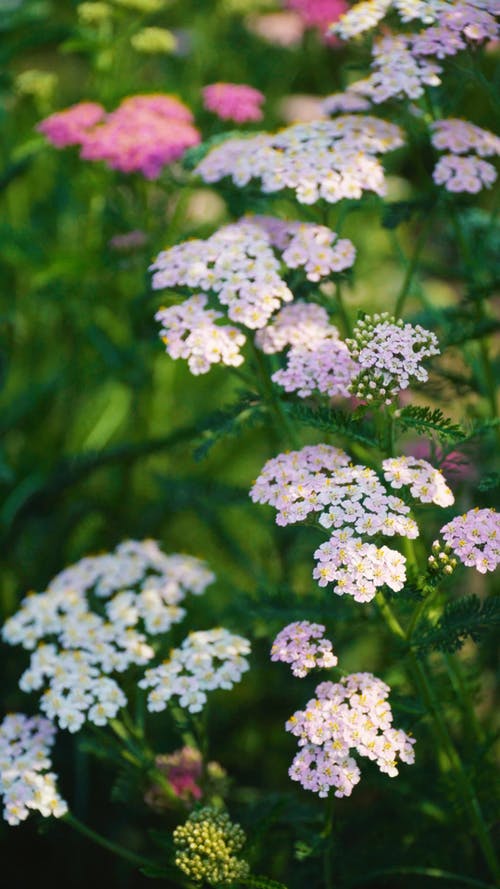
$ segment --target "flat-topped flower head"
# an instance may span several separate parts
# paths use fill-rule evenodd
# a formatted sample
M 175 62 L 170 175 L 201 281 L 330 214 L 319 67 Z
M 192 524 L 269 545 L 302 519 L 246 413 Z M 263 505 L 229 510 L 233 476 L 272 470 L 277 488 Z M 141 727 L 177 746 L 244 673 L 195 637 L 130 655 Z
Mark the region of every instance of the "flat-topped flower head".
M 286 0 L 286 7 L 297 12 L 307 28 L 316 28 L 323 32 L 345 12 L 348 7 L 345 0 Z
M 263 116 L 261 106 L 264 101 L 265 97 L 260 91 L 248 85 L 221 82 L 217 82 L 204 87 L 202 91 L 204 107 L 218 116 L 221 120 L 231 120 L 237 123 L 252 122 L 261 120 Z
M 351 113 L 368 111 L 370 108 L 370 103 L 367 99 L 348 89 L 343 92 L 339 92 L 331 94 L 322 101 L 322 109 L 325 114 L 332 115 L 343 113 Z
M 499 30 L 494 16 L 499 14 L 497 0 L 466 0 L 460 3 L 453 0 L 363 0 L 356 3 L 330 27 L 330 32 L 346 40 L 354 38 L 376 27 L 391 10 L 398 13 L 403 23 L 419 21 L 428 26 L 415 36 L 442 46 L 451 45 L 453 49 L 446 54 L 453 54 L 459 50 L 465 49 L 468 43 L 476 43 L 495 38 Z M 449 40 L 455 35 L 459 40 L 454 44 Z
M 492 164 L 474 155 L 466 156 L 461 156 L 454 154 L 445 154 L 440 158 L 435 167 L 433 173 L 434 182 L 438 185 L 443 185 L 450 193 L 465 193 L 476 194 L 484 188 L 489 188 L 497 180 L 497 171 Z
M 366 79 L 357 81 L 350 86 L 350 92 L 360 94 L 375 104 L 379 104 L 395 97 L 402 98 L 416 99 L 423 95 L 426 86 L 437 86 L 440 82 L 441 66 L 415 54 L 412 50 L 411 35 L 399 35 L 384 36 L 374 44 L 372 55 L 372 65 L 373 73 Z
M 340 116 L 333 120 L 320 120 L 288 127 L 275 134 L 262 134 L 249 138 L 229 139 L 211 150 L 194 170 L 206 183 L 213 183 L 229 176 L 238 187 L 246 186 L 251 180 L 258 180 L 263 193 L 272 193 L 291 188 L 300 203 L 313 204 L 321 198 L 332 204 L 343 199 L 360 199 L 365 191 L 371 191 L 381 195 L 385 194 L 384 171 L 377 156 L 403 145 L 402 132 L 398 126 L 375 117 L 354 114 Z
M 422 363 L 423 359 L 439 354 L 438 342 L 435 334 L 418 325 L 412 325 L 396 319 L 386 312 L 372 316 L 367 316 L 355 325 L 352 339 L 346 340 L 352 356 L 358 363 L 361 369 L 351 385 L 351 393 L 361 399 L 372 403 L 383 402 L 390 404 L 399 391 L 407 389 L 412 381 L 425 382 L 428 378 L 428 374 Z
M 237 884 L 249 876 L 249 866 L 239 855 L 246 841 L 245 834 L 239 825 L 232 822 L 226 813 L 210 807 L 205 807 L 192 812 L 185 823 L 176 827 L 172 835 L 176 853 L 175 862 L 181 871 L 197 884 L 207 884 L 214 887 Z
M 81 144 L 87 132 L 105 117 L 105 110 L 100 104 L 93 102 L 81 102 L 70 107 L 63 111 L 53 113 L 38 124 L 37 128 L 55 147 L 60 149 L 72 145 Z
M 345 343 L 339 340 L 337 329 L 332 326 L 332 331 L 317 344 L 292 346 L 287 355 L 285 367 L 273 373 L 272 380 L 288 392 L 294 392 L 301 398 L 306 398 L 316 392 L 332 397 L 339 396 L 349 398 L 351 384 L 359 369 L 358 365 L 353 359 Z
M 56 776 L 51 770 L 50 750 L 55 741 L 55 728 L 50 721 L 41 716 L 28 717 L 23 714 L 7 714 L 0 726 L 0 794 L 3 798 L 4 806 L 3 817 L 11 825 L 17 825 L 28 817 L 31 812 L 37 811 L 44 817 L 60 817 L 66 814 L 68 807 L 56 788 Z
M 186 615 L 181 603 L 188 593 L 200 595 L 215 578 L 202 561 L 187 555 L 164 555 L 154 541 L 125 541 L 114 552 L 85 558 L 56 576 L 45 592 L 28 596 L 19 609 L 4 625 L 3 637 L 9 644 L 21 644 L 25 649 L 33 650 L 28 668 L 21 677 L 20 688 L 27 692 L 44 689 L 40 704 L 43 713 L 71 732 L 79 731 L 87 719 L 97 725 L 106 725 L 128 701 L 113 674 L 121 674 L 131 666 L 148 664 L 155 657 L 151 637 L 166 633 Z
M 312 574 L 321 588 L 333 583 L 333 591 L 337 596 L 350 595 L 358 602 L 363 603 L 371 601 L 379 588 L 385 585 L 397 593 L 403 588 L 406 581 L 406 560 L 399 552 L 385 546 L 378 547 L 373 544 L 364 543 L 362 539 L 356 536 L 351 528 L 333 531 L 329 540 L 321 545 L 314 554 L 317 564 Z
M 355 247 L 349 239 L 341 239 L 334 231 L 323 225 L 301 222 L 285 222 L 274 217 L 256 215 L 248 220 L 259 226 L 267 233 L 272 245 L 282 253 L 282 262 L 290 269 L 303 268 L 309 281 L 317 282 L 333 273 L 340 273 L 353 266 L 356 256 Z
M 242 674 L 249 669 L 249 663 L 245 656 L 250 652 L 250 642 L 243 637 L 233 634 L 222 627 L 210 630 L 190 633 L 179 648 L 173 650 L 168 660 L 156 667 L 146 670 L 144 679 L 139 682 L 139 687 L 150 690 L 148 694 L 148 710 L 156 712 L 164 710 L 172 697 L 177 697 L 179 705 L 192 713 L 201 712 L 207 700 L 207 691 L 218 689 L 231 689 L 233 685 L 241 680 Z
M 250 222 L 245 222 L 224 226 L 205 241 L 196 239 L 182 243 L 160 253 L 151 268 L 154 272 L 152 284 L 154 289 L 173 288 L 180 286 L 214 292 L 220 304 L 227 307 L 227 314 L 232 321 L 240 323 L 251 329 L 257 329 L 265 325 L 274 311 L 280 308 L 282 303 L 293 300 L 293 295 L 279 273 L 279 263 L 262 228 Z
M 362 776 L 354 754 L 373 760 L 381 772 L 393 777 L 398 774 L 398 760 L 410 764 L 414 762 L 414 740 L 403 731 L 392 727 L 393 715 L 387 699 L 391 688 L 370 673 L 358 673 L 343 677 L 338 683 L 324 682 L 316 687 L 316 697 L 308 702 L 305 710 L 296 712 L 286 723 L 286 730 L 298 738 L 299 750 L 288 773 L 293 780 L 297 781 L 305 788 L 325 798 L 333 788 L 335 797 L 348 797 Z
M 103 107 L 94 103 L 82 103 L 50 117 L 40 123 L 37 128 L 58 148 L 73 144 L 81 145 L 81 158 L 87 160 L 105 162 L 108 167 L 126 173 L 139 172 L 147 179 L 156 179 L 165 166 L 180 158 L 186 149 L 200 143 L 200 134 L 194 126 L 191 111 L 177 97 L 160 94 L 147 94 L 128 97 L 112 112 L 107 115 Z
M 442 507 L 446 507 L 454 504 L 454 496 L 441 472 L 433 467 L 428 461 L 410 456 L 401 456 L 401 457 L 385 459 L 382 464 L 386 481 L 395 489 L 399 489 L 404 486 L 409 486 L 411 494 L 414 498 L 424 503 L 433 503 Z
M 437 120 L 431 124 L 432 134 L 431 140 L 434 147 L 441 151 L 448 151 L 454 154 L 464 154 L 470 151 L 482 157 L 500 155 L 500 138 L 490 131 L 481 128 L 466 120 L 451 118 Z
M 172 359 L 186 359 L 190 370 L 193 375 L 203 374 L 209 371 L 213 364 L 219 363 L 229 366 L 239 366 L 245 361 L 240 351 L 247 338 L 236 328 L 230 325 L 219 325 L 214 322 L 224 318 L 223 314 L 207 307 L 208 299 L 203 293 L 185 300 L 182 304 L 160 309 L 154 318 L 161 323 L 160 336 L 166 347 L 166 351 Z
M 267 354 L 274 354 L 282 351 L 288 346 L 313 346 L 321 342 L 333 332 L 326 309 L 314 303 L 307 303 L 297 299 L 292 303 L 283 307 L 273 318 L 269 324 L 257 332 L 255 338 L 256 345 Z
M 290 664 L 294 677 L 304 678 L 314 667 L 325 668 L 335 667 L 339 660 L 333 652 L 331 640 L 324 639 L 325 627 L 321 624 L 311 623 L 307 621 L 298 621 L 290 624 L 283 628 L 274 640 L 271 650 L 271 660 Z
M 500 561 L 500 514 L 489 508 L 481 509 L 475 508 L 464 514 L 455 518 L 441 529 L 441 535 L 462 563 L 469 567 L 474 567 L 482 574 L 495 570 Z
M 385 584 L 395 591 L 401 590 L 406 580 L 406 559 L 394 549 L 365 543 L 362 537 L 402 535 L 411 539 L 418 536 L 418 526 L 409 515 L 410 509 L 401 499 L 389 493 L 373 470 L 361 465 L 353 465 L 346 453 L 332 446 L 317 445 L 282 454 L 268 461 L 251 489 L 250 496 L 254 502 L 268 503 L 277 509 L 276 523 L 280 525 L 294 524 L 303 521 L 311 514 L 317 514 L 317 520 L 325 529 L 331 529 L 331 538 L 317 549 L 314 555 L 318 563 L 312 574 L 320 586 L 334 585 L 334 592 L 339 595 L 350 594 L 359 602 L 371 601 L 378 588 Z

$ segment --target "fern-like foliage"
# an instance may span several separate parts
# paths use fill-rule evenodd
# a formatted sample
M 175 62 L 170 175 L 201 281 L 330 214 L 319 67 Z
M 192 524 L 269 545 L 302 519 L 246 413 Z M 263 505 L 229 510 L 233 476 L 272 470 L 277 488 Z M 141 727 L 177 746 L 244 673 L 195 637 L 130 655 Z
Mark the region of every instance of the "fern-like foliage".
M 497 489 L 500 485 L 500 472 L 495 471 L 490 473 L 483 477 L 479 483 L 478 488 L 481 491 L 487 491 Z
M 283 406 L 288 414 L 298 423 L 327 432 L 340 434 L 369 447 L 378 447 L 379 443 L 370 427 L 362 423 L 359 417 L 336 408 L 319 407 L 314 409 L 306 405 L 298 404 L 294 402 L 283 402 Z
M 440 439 L 445 440 L 461 441 L 466 438 L 466 434 L 463 429 L 449 418 L 445 416 L 439 408 L 432 409 L 428 407 L 409 405 L 402 409 L 399 416 L 399 424 L 403 430 L 411 429 L 424 434 L 435 433 Z
M 483 601 L 475 595 L 468 595 L 447 604 L 443 613 L 435 625 L 426 624 L 415 637 L 415 642 L 419 650 L 423 652 L 432 649 L 448 652 L 453 652 L 459 649 L 469 638 L 476 642 L 480 640 L 487 632 L 495 626 L 500 625 L 500 596 L 495 596 Z
M 238 401 L 224 409 L 216 411 L 201 421 L 199 428 L 199 442 L 194 451 L 194 456 L 197 461 L 205 458 L 211 449 L 216 443 L 229 436 L 235 436 L 241 433 L 244 429 L 253 428 L 265 422 L 269 410 L 256 393 L 246 392 L 240 396 Z
M 288 889 L 283 883 L 260 875 L 256 876 L 253 875 L 239 880 L 239 885 L 250 887 L 253 889 Z

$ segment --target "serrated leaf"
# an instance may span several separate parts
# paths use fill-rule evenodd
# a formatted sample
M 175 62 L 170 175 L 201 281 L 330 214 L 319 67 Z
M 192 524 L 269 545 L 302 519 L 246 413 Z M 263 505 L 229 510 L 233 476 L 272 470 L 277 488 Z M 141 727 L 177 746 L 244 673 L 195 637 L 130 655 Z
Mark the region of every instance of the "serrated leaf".
M 454 423 L 451 419 L 445 416 L 439 408 L 432 409 L 428 407 L 410 405 L 403 408 L 400 412 L 398 422 L 403 430 L 412 429 L 425 434 L 434 433 L 441 439 L 451 439 L 455 441 L 461 441 L 466 437 L 466 433 L 459 425 Z
M 494 471 L 483 477 L 479 483 L 478 488 L 481 491 L 487 491 L 495 489 L 500 486 L 500 472 Z
M 483 601 L 476 596 L 472 594 L 448 603 L 442 615 L 433 627 L 427 623 L 415 637 L 416 646 L 422 651 L 434 649 L 446 652 L 453 652 L 459 649 L 469 638 L 477 642 L 493 627 L 500 624 L 500 596 L 495 596 Z
M 316 428 L 326 432 L 338 433 L 358 442 L 370 447 L 378 447 L 378 441 L 367 426 L 363 424 L 357 416 L 335 408 L 318 407 L 314 409 L 307 406 L 293 402 L 282 402 L 283 406 L 287 413 L 299 423 Z
M 214 413 L 203 419 L 201 424 L 199 442 L 193 453 L 196 460 L 202 460 L 217 442 L 228 436 L 235 436 L 245 429 L 252 428 L 259 424 L 264 422 L 267 416 L 267 407 L 255 393 L 244 393 L 236 403 Z

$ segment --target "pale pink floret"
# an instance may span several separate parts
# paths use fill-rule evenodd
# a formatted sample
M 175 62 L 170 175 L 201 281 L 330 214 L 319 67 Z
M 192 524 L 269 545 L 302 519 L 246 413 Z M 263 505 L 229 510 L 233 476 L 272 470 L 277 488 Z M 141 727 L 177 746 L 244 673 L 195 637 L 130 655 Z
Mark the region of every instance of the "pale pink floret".
M 289 771 L 290 777 L 305 788 L 325 798 L 333 788 L 336 797 L 349 796 L 361 777 L 360 769 L 352 754 L 356 753 L 375 762 L 381 772 L 393 777 L 398 774 L 398 760 L 411 765 L 414 761 L 414 740 L 403 731 L 392 727 L 393 714 L 387 699 L 391 688 L 370 673 L 357 673 L 342 678 L 338 683 L 324 682 L 316 687 L 316 697 L 309 701 L 304 711 L 296 711 L 286 724 L 286 730 L 298 738 L 299 750 Z
M 435 121 L 431 126 L 433 133 L 431 140 L 434 147 L 441 151 L 445 150 L 455 154 L 462 154 L 471 151 L 482 157 L 486 157 L 494 155 L 500 155 L 500 138 L 490 131 L 481 128 L 466 120 L 450 118 Z
M 333 653 L 331 641 L 323 638 L 325 631 L 324 625 L 302 621 L 289 624 L 283 628 L 274 640 L 271 651 L 271 660 L 290 664 L 293 675 L 303 679 L 314 667 L 327 668 L 336 666 L 338 659 Z
M 86 132 L 93 127 L 105 117 L 105 110 L 100 104 L 92 102 L 83 102 L 74 105 L 63 111 L 54 113 L 39 123 L 37 128 L 56 148 L 62 148 L 72 145 L 81 144 Z
M 357 363 L 353 360 L 345 343 L 339 340 L 336 328 L 331 324 L 329 334 L 317 344 L 292 346 L 286 357 L 286 366 L 272 374 L 272 379 L 287 392 L 296 392 L 299 397 L 304 398 L 308 397 L 316 391 L 331 397 L 340 396 L 345 398 L 349 397 L 351 385 L 359 369 Z
M 456 517 L 441 529 L 441 533 L 444 539 L 459 559 L 468 567 L 474 567 L 481 573 L 495 570 L 500 561 L 500 515 L 495 510 L 486 508 L 482 509 L 475 508 L 460 516 Z
M 331 333 L 332 329 L 327 311 L 323 307 L 313 303 L 307 303 L 297 300 L 281 309 L 273 318 L 272 322 L 257 332 L 255 339 L 257 345 L 264 353 L 271 354 L 280 352 L 288 346 L 313 346 L 320 343 Z
M 489 188 L 496 181 L 497 175 L 495 168 L 492 164 L 473 155 L 467 156 L 462 156 L 451 154 L 446 154 L 440 158 L 435 167 L 433 173 L 434 182 L 438 185 L 444 185 L 447 191 L 454 193 L 464 192 L 474 194 L 486 187 Z
M 205 108 L 214 113 L 223 120 L 230 120 L 240 123 L 262 120 L 263 115 L 260 105 L 264 102 L 265 97 L 260 91 L 248 85 L 219 82 L 204 87 L 202 91 Z
M 443 475 L 428 462 L 423 459 L 418 459 L 412 456 L 402 456 L 395 458 L 389 458 L 383 461 L 384 477 L 394 489 L 399 489 L 404 486 L 408 486 L 413 497 L 424 503 L 433 503 L 442 507 L 447 507 L 454 503 L 453 493 L 447 485 Z

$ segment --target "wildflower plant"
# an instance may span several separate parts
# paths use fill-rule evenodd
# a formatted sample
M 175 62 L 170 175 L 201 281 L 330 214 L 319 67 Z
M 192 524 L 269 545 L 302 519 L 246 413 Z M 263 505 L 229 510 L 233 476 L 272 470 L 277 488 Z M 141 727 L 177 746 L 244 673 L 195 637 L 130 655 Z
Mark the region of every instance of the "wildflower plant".
M 500 525 L 493 498 L 499 475 L 491 466 L 499 444 L 492 335 L 499 328 L 490 300 L 497 282 L 494 191 L 500 143 L 484 110 L 498 108 L 491 71 L 498 38 L 498 4 L 490 0 L 363 0 L 353 3 L 288 0 L 286 13 L 271 2 L 216 4 L 222 39 L 191 3 L 192 16 L 159 0 L 117 0 L 78 5 L 76 50 L 90 55 L 88 90 L 71 104 L 50 88 L 34 148 L 55 164 L 76 164 L 91 207 L 92 277 L 77 319 L 98 301 L 87 339 L 103 356 L 111 381 L 76 461 L 63 450 L 56 480 L 28 476 L 12 489 L 0 514 L 21 554 L 30 553 L 30 513 L 49 522 L 47 503 L 62 510 L 71 553 L 98 535 L 91 475 L 109 469 L 115 506 L 109 527 L 97 522 L 105 542 L 126 524 L 167 535 L 216 564 L 218 581 L 203 559 L 182 553 L 166 554 L 153 539 L 130 540 L 62 568 L 61 543 L 39 575 L 55 574 L 42 591 L 8 604 L 2 635 L 19 676 L 13 707 L 0 724 L 0 785 L 6 822 L 15 827 L 32 813 L 60 819 L 151 877 L 185 888 L 248 886 L 257 889 L 347 889 L 393 877 L 491 888 L 500 878 L 493 838 L 491 629 L 500 622 L 499 600 L 487 587 L 500 560 Z M 275 52 L 278 66 L 289 52 L 294 73 L 300 59 L 321 86 L 316 119 L 280 125 L 273 89 L 259 68 L 231 72 L 237 49 L 220 61 L 235 36 L 259 58 Z M 78 771 L 91 753 L 116 775 L 113 797 L 131 827 L 134 849 L 88 827 L 64 757 L 73 743 Z M 286 15 L 299 22 L 299 37 L 271 48 L 262 19 Z M 130 58 L 147 73 L 135 91 L 115 83 L 114 72 Z M 72 486 L 82 496 L 88 527 L 58 503 Z M 7 485 L 20 440 L 13 437 L 0 461 L 0 481 Z M 31 155 L 29 145 L 4 173 L 7 185 Z M 47 279 L 56 291 L 67 272 L 56 262 Z M 105 291 L 120 275 L 126 283 L 108 306 Z M 373 823 L 391 834 L 391 845 L 381 847 Z M 129 441 L 117 440 L 128 421 Z M 29 543 L 17 544 L 18 526 Z M 359 856 L 360 834 L 368 851 Z

